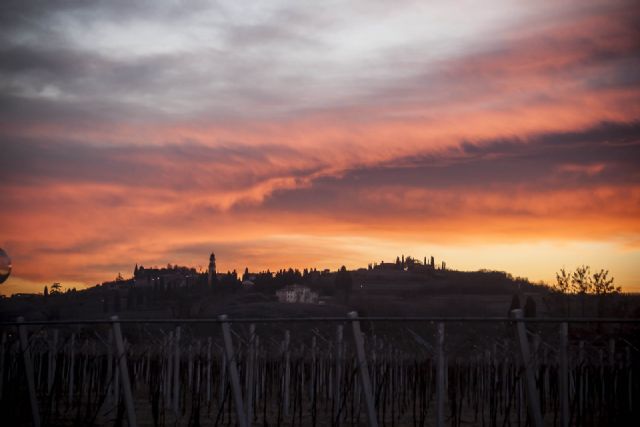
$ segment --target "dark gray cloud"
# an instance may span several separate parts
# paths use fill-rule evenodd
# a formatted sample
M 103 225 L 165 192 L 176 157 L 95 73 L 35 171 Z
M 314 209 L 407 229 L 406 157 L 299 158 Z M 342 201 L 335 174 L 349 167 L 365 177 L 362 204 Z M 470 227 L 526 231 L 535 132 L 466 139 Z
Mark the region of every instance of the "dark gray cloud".
M 413 189 L 446 191 L 460 196 L 486 190 L 507 192 L 517 188 L 535 193 L 548 191 L 586 189 L 601 185 L 622 186 L 640 184 L 640 172 L 637 167 L 640 161 L 640 122 L 627 123 L 606 123 L 581 131 L 535 135 L 525 139 L 500 139 L 491 141 L 465 142 L 444 152 L 423 154 L 393 160 L 379 166 L 351 170 L 340 177 L 326 177 L 318 179 L 308 188 L 276 192 L 264 202 L 265 209 L 271 210 L 349 213 L 361 214 L 367 208 L 362 204 L 371 203 L 369 212 L 397 214 L 396 209 L 407 207 L 388 205 L 384 199 L 379 203 L 367 201 L 362 195 L 384 194 L 396 188 L 401 192 Z
M 0 138 L 3 154 L 0 160 L 0 174 L 4 185 L 17 184 L 61 183 L 82 184 L 115 184 L 130 188 L 140 188 L 199 191 L 215 191 L 246 188 L 276 177 L 305 177 L 317 172 L 317 168 L 302 166 L 298 168 L 280 165 L 281 162 L 301 157 L 295 149 L 282 145 L 260 146 L 260 148 L 239 144 L 223 144 L 213 147 L 190 141 L 175 144 L 153 145 L 114 145 L 110 144 L 92 145 L 71 141 Z
M 267 209 L 331 209 L 339 203 L 359 203 L 353 194 L 373 192 L 378 188 L 391 186 L 439 190 L 448 189 L 469 191 L 496 186 L 522 185 L 537 190 L 587 187 L 600 184 L 621 185 L 640 182 L 637 165 L 640 160 L 640 122 L 628 123 L 606 123 L 582 131 L 536 135 L 523 139 L 503 139 L 473 142 L 465 141 L 443 152 L 430 152 L 389 160 L 377 166 L 347 170 L 340 177 L 326 176 L 313 179 L 310 188 L 279 190 L 264 202 Z M 126 188 L 141 188 L 198 191 L 242 190 L 274 178 L 291 177 L 309 180 L 332 167 L 331 158 L 318 158 L 316 162 L 293 166 L 305 153 L 284 145 L 269 145 L 256 147 L 234 143 L 212 147 L 192 141 L 159 145 L 92 145 L 72 141 L 5 138 L 0 139 L 3 150 L 0 167 L 4 185 L 32 183 L 118 184 Z

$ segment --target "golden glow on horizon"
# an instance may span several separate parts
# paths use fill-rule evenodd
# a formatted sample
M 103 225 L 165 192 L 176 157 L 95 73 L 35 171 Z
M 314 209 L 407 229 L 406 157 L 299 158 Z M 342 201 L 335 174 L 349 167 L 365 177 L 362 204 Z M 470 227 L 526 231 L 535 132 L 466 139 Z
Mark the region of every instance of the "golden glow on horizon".
M 220 272 L 235 270 L 242 272 L 246 266 L 252 271 L 276 270 L 283 268 L 312 268 L 337 270 L 341 265 L 346 265 L 349 269 L 366 268 L 369 263 L 384 261 L 391 262 L 400 254 L 413 256 L 420 260 L 424 257 L 434 256 L 438 266 L 444 260 L 450 269 L 468 271 L 483 269 L 502 271 L 537 282 L 554 283 L 555 272 L 562 268 L 572 269 L 580 265 L 589 265 L 594 269 L 608 269 L 625 292 L 640 292 L 640 273 L 636 266 L 640 251 L 625 249 L 611 243 L 580 241 L 541 241 L 536 243 L 494 244 L 473 243 L 462 245 L 427 245 L 410 241 L 375 239 L 356 236 L 319 236 L 298 234 L 294 235 L 273 235 L 257 241 L 253 247 L 249 241 L 236 242 L 243 252 L 233 251 L 234 255 L 232 259 L 223 251 L 217 251 L 218 268 Z M 180 253 L 163 255 L 168 259 L 156 258 L 156 262 L 152 261 L 153 254 L 146 254 L 147 262 L 138 261 L 138 265 L 153 266 L 162 266 L 168 263 L 191 266 L 201 271 L 206 267 L 207 252 L 200 258 L 187 257 Z M 13 277 L 0 288 L 4 295 L 20 292 L 41 292 L 47 282 Z M 116 273 L 122 273 L 125 278 L 131 275 L 132 266 L 123 264 L 123 269 L 102 271 L 100 278 L 93 281 L 73 279 L 63 282 L 64 289 L 74 287 L 81 289 L 103 281 L 114 280 Z M 89 262 L 80 260 L 80 265 Z

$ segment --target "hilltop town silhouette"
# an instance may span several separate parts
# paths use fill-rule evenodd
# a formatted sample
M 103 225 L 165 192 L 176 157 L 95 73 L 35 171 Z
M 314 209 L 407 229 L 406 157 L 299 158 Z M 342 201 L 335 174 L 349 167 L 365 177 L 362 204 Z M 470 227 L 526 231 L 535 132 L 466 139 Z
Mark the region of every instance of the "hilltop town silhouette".
M 578 292 L 574 294 L 501 271 L 460 271 L 448 268 L 445 261 L 436 262 L 433 256 L 418 258 L 399 254 L 393 262 L 372 262 L 365 267 L 349 270 L 343 267 L 337 270 L 309 268 L 251 271 L 247 266 L 241 274 L 235 271 L 218 272 L 215 253 L 211 253 L 206 271 L 199 271 L 193 267 L 168 264 L 164 267 L 146 267 L 135 263 L 131 275 L 118 273 L 116 278 L 81 290 L 65 287 L 63 282 L 44 286 L 42 294 L 19 294 L 0 300 L 0 316 L 7 320 L 24 314 L 33 319 L 88 318 L 118 314 L 131 317 L 146 316 L 195 318 L 227 313 L 241 315 L 270 316 L 276 313 L 319 314 L 344 314 L 346 310 L 355 309 L 364 314 L 405 315 L 457 315 L 461 313 L 483 315 L 504 315 L 509 307 L 524 306 L 525 301 L 536 306 L 539 313 L 554 314 L 604 315 L 614 310 L 638 311 L 635 297 L 621 295 L 618 288 L 604 299 Z

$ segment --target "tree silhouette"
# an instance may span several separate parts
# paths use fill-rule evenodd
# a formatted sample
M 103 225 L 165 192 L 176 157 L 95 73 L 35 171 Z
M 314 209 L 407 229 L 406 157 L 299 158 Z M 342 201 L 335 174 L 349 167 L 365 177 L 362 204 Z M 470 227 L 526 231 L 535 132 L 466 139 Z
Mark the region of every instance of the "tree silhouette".
M 585 265 L 579 267 L 572 273 L 571 278 L 571 288 L 574 294 L 585 294 L 591 292 L 590 268 L 589 266 L 583 266 Z
M 552 288 L 564 296 L 566 303 L 567 316 L 570 316 L 570 309 L 569 304 L 570 298 L 569 294 L 574 294 L 580 297 L 582 309 L 582 315 L 585 316 L 585 300 L 589 294 L 598 296 L 598 315 L 602 314 L 604 310 L 604 304 L 607 297 L 609 295 L 621 292 L 621 287 L 614 286 L 614 278 L 609 276 L 609 271 L 602 269 L 596 272 L 591 275 L 589 266 L 582 265 L 573 272 L 569 274 L 563 267 L 556 275 L 556 282 Z
M 571 286 L 573 293 L 574 293 L 580 296 L 581 303 L 582 309 L 582 316 L 585 316 L 585 302 L 586 294 L 590 292 L 591 288 L 591 279 L 589 275 L 590 271 L 589 267 L 584 265 L 577 268 L 576 269 L 571 276 Z
M 593 292 L 597 295 L 604 295 L 613 293 L 617 293 L 621 292 L 621 287 L 614 287 L 614 277 L 608 278 L 609 272 L 610 271 L 601 269 L 600 271 L 593 274 L 592 279 L 592 286 Z
M 609 276 L 609 271 L 601 269 L 599 272 L 595 272 L 592 277 L 592 284 L 593 292 L 598 296 L 598 316 L 601 318 L 605 311 L 605 305 L 608 295 L 622 292 L 621 291 L 621 287 L 614 287 L 614 278 Z
M 61 292 L 62 286 L 60 283 L 56 282 L 52 284 L 51 289 L 51 294 L 60 294 Z
M 565 303 L 566 315 L 568 318 L 570 315 L 570 298 L 568 294 L 570 293 L 571 278 L 571 274 L 566 272 L 565 268 L 562 268 L 556 275 L 556 283 L 554 287 L 555 290 L 562 294 Z
M 571 280 L 571 275 L 566 272 L 565 268 L 562 268 L 556 275 L 556 283 L 554 287 L 557 291 L 563 294 L 569 293 L 570 286 Z

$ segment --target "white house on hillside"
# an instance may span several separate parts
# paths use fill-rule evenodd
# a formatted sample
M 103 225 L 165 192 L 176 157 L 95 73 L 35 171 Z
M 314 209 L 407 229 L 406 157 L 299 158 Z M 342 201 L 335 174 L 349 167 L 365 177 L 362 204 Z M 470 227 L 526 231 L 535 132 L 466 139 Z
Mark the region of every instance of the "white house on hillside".
M 290 303 L 305 303 L 316 304 L 318 301 L 318 293 L 311 291 L 310 287 L 295 284 L 293 285 L 287 286 L 277 291 L 276 294 L 279 302 Z

